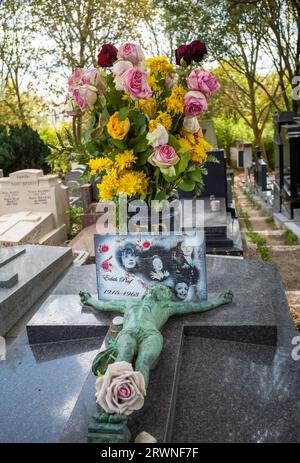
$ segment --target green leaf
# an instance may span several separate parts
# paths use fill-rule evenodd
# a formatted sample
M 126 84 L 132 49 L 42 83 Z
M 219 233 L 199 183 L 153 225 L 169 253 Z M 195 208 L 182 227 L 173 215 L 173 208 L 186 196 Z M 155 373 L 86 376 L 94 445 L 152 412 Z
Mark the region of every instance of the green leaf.
M 191 180 L 184 180 L 183 182 L 179 184 L 179 189 L 185 191 L 193 191 L 195 187 L 195 182 Z
M 179 162 L 175 167 L 177 175 L 178 175 L 185 171 L 187 167 L 190 160 L 190 157 L 188 153 L 185 153 L 181 158 Z
M 170 134 L 169 133 L 168 144 L 170 145 L 174 148 L 177 153 L 180 150 L 181 146 L 178 140 L 174 135 Z
M 126 107 L 121 108 L 118 115 L 118 119 L 122 121 L 126 119 L 128 116 L 131 109 L 130 108 L 126 106 Z
M 135 165 L 140 166 L 142 166 L 146 164 L 150 155 L 151 155 L 152 149 L 147 149 L 147 150 L 140 154 L 136 162 L 135 161 Z
M 98 151 L 96 146 L 95 145 L 92 141 L 89 141 L 89 142 L 85 144 L 85 149 L 91 154 L 96 153 L 94 152 Z
M 141 133 L 136 137 L 128 141 L 129 146 L 133 147 L 139 143 L 140 142 L 144 140 L 145 140 L 145 131 Z
M 216 163 L 220 163 L 220 161 L 213 155 L 208 155 L 206 161 L 207 162 Z
M 144 152 L 149 147 L 148 142 L 148 141 L 144 136 L 143 139 L 136 144 L 133 148 L 136 153 Z
M 201 171 L 197 170 L 193 172 L 189 172 L 188 175 L 188 179 L 192 180 L 193 181 L 198 183 L 202 181 L 202 175 Z
M 122 150 L 126 150 L 127 147 L 125 143 L 120 140 L 116 139 L 114 139 L 112 138 L 111 140 L 114 146 L 115 146 L 119 149 Z
M 161 201 L 167 198 L 166 192 L 159 190 L 158 190 L 156 194 L 154 199 L 160 201 Z

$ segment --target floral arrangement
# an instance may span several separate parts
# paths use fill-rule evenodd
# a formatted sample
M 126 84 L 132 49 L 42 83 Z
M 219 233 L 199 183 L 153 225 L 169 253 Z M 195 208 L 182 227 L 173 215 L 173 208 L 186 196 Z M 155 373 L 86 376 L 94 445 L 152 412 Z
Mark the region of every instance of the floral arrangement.
M 110 44 L 103 45 L 98 56 L 97 66 L 89 69 L 76 69 L 68 81 L 67 111 L 74 119 L 88 124 L 82 141 L 78 130 L 74 132 L 75 142 L 82 152 L 89 171 L 99 177 L 99 196 L 101 201 L 114 200 L 121 194 L 126 194 L 129 199 L 139 198 L 147 201 L 169 199 L 176 189 L 201 192 L 203 184 L 203 177 L 207 172 L 204 165 L 207 160 L 213 161 L 213 157 L 206 153 L 213 148 L 204 139 L 198 119 L 208 109 L 208 100 L 220 86 L 215 77 L 209 72 L 204 70 L 200 65 L 207 51 L 205 44 L 195 39 L 190 45 L 181 45 L 176 51 L 176 66 L 170 63 L 165 56 L 146 59 L 139 45 L 128 43 L 121 45 L 119 49 Z

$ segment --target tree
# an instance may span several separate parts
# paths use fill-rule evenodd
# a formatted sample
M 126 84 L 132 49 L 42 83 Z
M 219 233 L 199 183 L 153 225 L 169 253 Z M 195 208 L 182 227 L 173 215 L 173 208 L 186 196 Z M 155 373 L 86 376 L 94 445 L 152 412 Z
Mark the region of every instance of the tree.
M 115 43 L 120 40 L 133 39 L 139 36 L 140 32 L 139 28 L 141 19 L 150 17 L 151 9 L 151 0 L 72 0 L 51 0 L 30 0 L 34 10 L 36 28 L 41 27 L 41 31 L 50 39 L 50 46 L 45 51 L 52 68 L 68 67 L 68 72 L 77 67 L 84 67 L 93 63 L 102 44 L 109 42 Z
M 3 169 L 5 174 L 22 169 L 31 169 L 38 168 L 42 169 L 47 173 L 50 169 L 46 162 L 46 158 L 50 153 L 50 149 L 41 139 L 37 132 L 33 130 L 30 126 L 24 124 L 21 126 L 16 125 L 6 126 L 0 126 L 0 164 Z
M 26 101 L 22 96 L 22 90 L 24 91 L 26 84 L 24 83 L 32 71 L 32 66 L 36 57 L 38 52 L 36 43 L 34 43 L 35 38 L 31 26 L 31 14 L 32 12 L 30 4 L 24 0 L 3 0 L 0 5 L 0 58 L 2 105 L 8 109 L 20 123 L 24 123 L 28 118 L 28 112 L 26 109 Z
M 300 75 L 300 0 L 229 0 L 229 5 L 233 8 L 250 8 L 258 13 L 257 18 L 251 26 L 262 29 L 262 43 L 265 51 L 272 61 L 273 65 L 277 72 L 286 110 L 292 110 L 299 112 L 299 101 L 291 99 L 291 88 L 293 84 L 293 78 Z
M 211 57 L 218 61 L 226 81 L 231 83 L 223 91 L 224 100 L 230 109 L 238 113 L 252 129 L 257 144 L 266 156 L 262 135 L 264 128 L 273 108 L 279 109 L 278 103 L 279 83 L 275 81 L 274 85 L 270 85 L 269 75 L 272 69 L 263 76 L 259 73 L 262 63 L 261 55 L 264 29 L 260 27 L 259 12 L 250 4 L 246 3 L 239 7 L 232 4 L 230 0 L 221 0 L 217 2 L 206 0 L 200 3 L 193 0 L 185 0 L 165 4 L 166 16 L 170 18 L 168 28 L 173 29 L 178 38 L 178 44 L 185 39 L 189 41 L 196 38 L 200 38 L 206 41 Z M 201 37 L 193 36 L 195 30 L 201 31 Z M 264 100 L 263 108 L 259 108 L 258 100 Z M 176 15 L 179 19 L 180 29 L 176 25 Z

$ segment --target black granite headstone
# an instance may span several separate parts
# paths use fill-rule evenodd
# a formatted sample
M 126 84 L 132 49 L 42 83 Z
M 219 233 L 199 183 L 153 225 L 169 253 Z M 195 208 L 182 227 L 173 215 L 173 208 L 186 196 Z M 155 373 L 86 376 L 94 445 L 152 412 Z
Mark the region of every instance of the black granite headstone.
M 281 128 L 281 135 L 283 143 L 283 184 L 281 192 L 283 201 L 290 210 L 292 220 L 294 217 L 294 209 L 300 208 L 300 127 L 299 123 L 294 125 L 283 125 Z

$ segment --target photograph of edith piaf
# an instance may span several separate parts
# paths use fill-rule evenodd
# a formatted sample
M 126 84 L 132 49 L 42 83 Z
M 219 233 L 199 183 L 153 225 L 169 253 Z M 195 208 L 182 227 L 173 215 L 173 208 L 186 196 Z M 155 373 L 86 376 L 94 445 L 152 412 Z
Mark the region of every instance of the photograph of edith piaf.
M 155 284 L 162 284 L 172 288 L 174 301 L 201 301 L 207 299 L 207 287 L 205 249 L 205 241 L 203 233 L 196 231 L 192 235 L 188 234 L 177 235 L 173 233 L 154 235 L 137 234 L 119 235 L 94 235 L 98 296 L 100 300 L 138 300 L 142 298 L 148 286 Z

